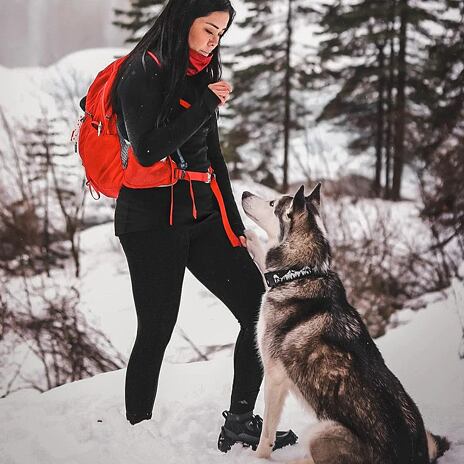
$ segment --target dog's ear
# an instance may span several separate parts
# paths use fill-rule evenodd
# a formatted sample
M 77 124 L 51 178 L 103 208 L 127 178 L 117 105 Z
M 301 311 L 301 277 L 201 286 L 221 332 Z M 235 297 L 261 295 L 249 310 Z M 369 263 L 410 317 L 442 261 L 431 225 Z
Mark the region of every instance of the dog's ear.
M 292 211 L 295 212 L 300 212 L 304 210 L 306 205 L 304 193 L 304 185 L 302 185 L 297 192 L 294 197 L 292 204 Z
M 306 198 L 306 201 L 312 202 L 316 204 L 319 208 L 321 202 L 320 201 L 320 195 L 321 187 L 321 183 L 318 183 L 314 189 L 312 191 Z

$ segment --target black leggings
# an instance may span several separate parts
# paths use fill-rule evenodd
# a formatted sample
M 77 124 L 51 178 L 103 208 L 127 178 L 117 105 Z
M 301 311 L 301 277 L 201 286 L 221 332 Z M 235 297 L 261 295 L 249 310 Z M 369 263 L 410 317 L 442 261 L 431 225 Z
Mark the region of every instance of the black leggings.
M 255 341 L 255 328 L 264 287 L 260 274 L 245 248 L 235 248 L 231 246 L 225 234 L 219 214 L 214 213 L 209 218 L 193 226 L 180 228 L 172 227 L 155 230 L 127 233 L 119 237 L 128 262 L 138 322 L 137 334 L 127 368 L 125 390 L 126 411 L 128 418 L 149 418 L 153 409 L 162 359 L 177 319 L 185 267 L 189 269 L 193 275 L 228 307 L 238 321 L 241 328 L 236 342 L 234 354 L 234 374 L 230 410 L 237 413 L 253 410 L 262 380 L 262 369 Z

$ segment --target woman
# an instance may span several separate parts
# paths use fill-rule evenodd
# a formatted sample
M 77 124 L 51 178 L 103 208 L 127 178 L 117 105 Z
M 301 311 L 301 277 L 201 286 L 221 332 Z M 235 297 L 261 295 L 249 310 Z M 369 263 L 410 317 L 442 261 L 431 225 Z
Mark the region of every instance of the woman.
M 252 414 L 262 379 L 262 370 L 255 345 L 254 332 L 261 298 L 264 290 L 261 276 L 247 252 L 243 225 L 234 200 L 225 162 L 220 149 L 216 117 L 217 109 L 228 101 L 232 88 L 227 82 L 220 80 L 221 72 L 219 49 L 220 39 L 231 25 L 235 12 L 228 0 L 170 0 L 152 27 L 128 56 L 119 72 L 113 92 L 113 103 L 117 113 L 120 136 L 129 142 L 141 166 L 150 166 L 169 155 L 187 175 L 172 187 L 135 189 L 123 186 L 117 200 L 115 215 L 115 231 L 121 242 L 129 267 L 138 322 L 137 335 L 127 368 L 125 394 L 127 419 L 133 424 L 151 418 L 162 360 L 177 318 L 185 267 L 230 309 L 241 326 L 234 352 L 234 376 L 230 406 L 223 414 L 226 420 L 220 436 L 219 447 L 226 452 L 236 440 L 254 446 L 258 442 L 261 428 L 261 418 Z M 209 173 L 213 168 L 225 207 L 221 215 L 218 196 L 213 193 Z M 276 448 L 297 441 L 293 432 L 279 432 Z M 233 237 L 241 239 L 234 244 Z

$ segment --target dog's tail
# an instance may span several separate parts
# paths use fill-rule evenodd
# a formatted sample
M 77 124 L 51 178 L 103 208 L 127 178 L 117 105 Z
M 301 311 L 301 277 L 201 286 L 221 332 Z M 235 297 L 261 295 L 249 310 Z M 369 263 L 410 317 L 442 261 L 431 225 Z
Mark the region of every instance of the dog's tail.
M 439 458 L 450 448 L 450 443 L 447 438 L 437 435 L 431 433 L 431 432 L 427 431 L 427 441 L 430 460 L 431 464 L 436 463 Z

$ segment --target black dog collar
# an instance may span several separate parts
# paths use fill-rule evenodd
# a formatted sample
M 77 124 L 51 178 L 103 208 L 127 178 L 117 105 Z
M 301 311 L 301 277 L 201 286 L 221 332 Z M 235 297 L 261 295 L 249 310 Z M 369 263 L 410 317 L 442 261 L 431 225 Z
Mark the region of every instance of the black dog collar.
M 310 266 L 306 266 L 301 269 L 288 269 L 268 272 L 264 274 L 265 279 L 268 287 L 273 288 L 278 285 L 302 278 L 308 277 L 319 278 L 328 275 Z

